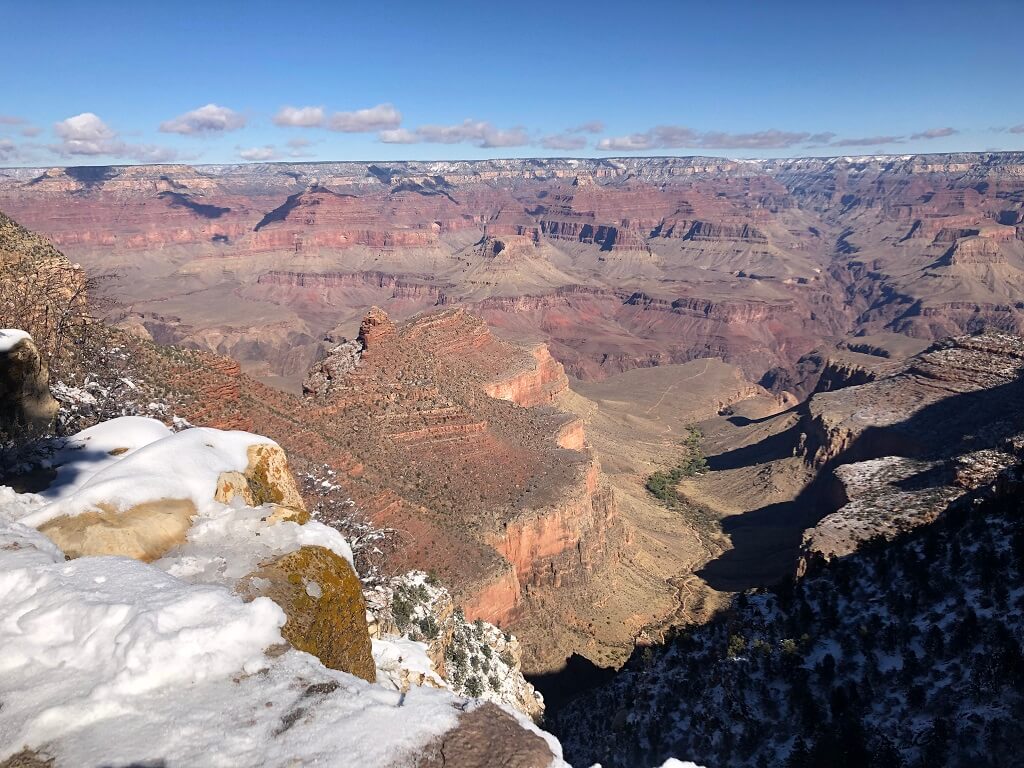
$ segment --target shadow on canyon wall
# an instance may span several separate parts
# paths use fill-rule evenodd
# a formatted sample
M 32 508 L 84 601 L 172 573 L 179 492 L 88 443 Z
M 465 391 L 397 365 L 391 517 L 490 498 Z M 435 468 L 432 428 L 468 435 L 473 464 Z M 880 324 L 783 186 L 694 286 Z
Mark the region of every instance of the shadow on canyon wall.
M 1019 379 L 997 387 L 955 395 L 926 406 L 904 421 L 885 427 L 870 427 L 856 437 L 851 445 L 821 466 L 812 482 L 792 501 L 775 503 L 723 520 L 721 529 L 730 536 L 733 547 L 704 566 L 698 573 L 713 589 L 735 591 L 771 585 L 794 572 L 804 531 L 849 501 L 833 470 L 840 465 L 889 456 L 934 460 L 959 453 L 996 448 L 1014 433 L 1024 430 L 1024 380 Z M 801 419 L 794 427 L 755 444 L 707 458 L 711 470 L 735 468 L 792 456 L 804 432 L 808 437 L 805 449 L 809 457 L 821 445 L 812 428 L 809 405 L 801 405 Z M 904 485 L 921 487 L 939 479 L 947 470 L 936 468 L 929 475 L 907 479 Z
M 901 423 L 864 430 L 848 448 L 821 466 L 813 482 L 793 501 L 771 504 L 723 522 L 723 528 L 731 537 L 734 548 L 709 563 L 697 574 L 718 590 L 736 591 L 759 587 L 783 590 L 795 577 L 795 567 L 803 531 L 847 502 L 844 491 L 832 470 L 842 464 L 894 455 L 910 458 L 939 460 L 972 451 L 1002 447 L 1014 433 L 1024 432 L 1024 378 L 997 387 L 953 396 L 925 407 Z M 547 701 L 546 726 L 559 736 L 558 714 L 570 702 L 613 679 L 617 672 L 597 667 L 587 660 L 574 655 L 562 670 L 532 679 Z M 772 436 L 759 444 L 708 458 L 711 468 L 733 466 L 750 456 L 792 455 L 782 450 L 788 445 L 790 452 L 809 423 L 809 410 L 804 403 L 800 429 L 789 435 L 789 443 Z M 900 484 L 908 488 L 928 487 L 949 477 L 947 467 L 926 469 Z M 730 609 L 722 609 L 709 619 L 708 624 L 726 620 Z M 645 649 L 637 647 L 626 664 L 633 667 Z M 811 570 L 823 566 L 820 562 L 810 563 Z

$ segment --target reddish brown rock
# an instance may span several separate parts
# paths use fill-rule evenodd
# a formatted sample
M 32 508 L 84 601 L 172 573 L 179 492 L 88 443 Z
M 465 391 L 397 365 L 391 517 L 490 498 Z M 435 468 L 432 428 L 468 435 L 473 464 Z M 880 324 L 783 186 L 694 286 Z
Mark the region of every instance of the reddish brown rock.
M 494 704 L 486 703 L 462 715 L 455 727 L 424 748 L 420 758 L 415 764 L 419 768 L 509 768 L 547 768 L 555 757 L 546 741 L 535 733 L 526 729 L 513 717 Z

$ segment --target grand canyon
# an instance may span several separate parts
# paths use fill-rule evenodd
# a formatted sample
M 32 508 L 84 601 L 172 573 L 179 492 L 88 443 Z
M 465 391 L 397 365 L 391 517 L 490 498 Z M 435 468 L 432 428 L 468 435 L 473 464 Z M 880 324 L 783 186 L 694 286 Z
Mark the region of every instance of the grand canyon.
M 237 166 L 156 166 L 8 169 L 0 171 L 0 209 L 50 241 L 102 281 L 110 321 L 162 342 L 209 350 L 237 359 L 247 373 L 294 393 L 329 339 L 355 336 L 364 312 L 376 304 L 397 321 L 435 308 L 460 306 L 485 320 L 497 334 L 518 342 L 543 343 L 574 379 L 597 382 L 627 370 L 715 357 L 740 368 L 747 380 L 802 398 L 814 385 L 796 372 L 801 356 L 845 344 L 872 351 L 890 335 L 930 340 L 987 327 L 1021 330 L 1019 294 L 1024 250 L 1021 188 L 1024 154 L 992 153 L 743 161 L 700 157 L 400 163 L 280 163 Z
M 47 238 L 93 277 L 107 322 L 141 339 L 196 349 L 234 359 L 215 368 L 226 392 L 253 391 L 254 411 L 276 401 L 302 425 L 295 439 L 251 414 L 246 423 L 284 442 L 289 451 L 351 476 L 347 490 L 372 520 L 404 534 L 397 561 L 444 575 L 470 615 L 513 627 L 527 640 L 528 670 L 555 672 L 570 654 L 580 653 L 603 665 L 625 659 L 635 640 L 710 609 L 728 586 L 768 584 L 792 567 L 799 530 L 828 509 L 789 522 L 755 575 L 737 572 L 728 535 L 695 521 L 743 511 L 760 496 L 733 486 L 726 504 L 703 482 L 692 483 L 692 502 L 703 514 L 673 522 L 642 487 L 646 475 L 669 462 L 686 426 L 744 406 L 762 417 L 787 410 L 815 391 L 874 379 L 940 338 L 983 330 L 1022 331 L 1024 307 L 1017 299 L 1024 274 L 1024 154 L 1005 153 L 744 161 L 709 158 L 654 158 L 365 164 L 347 163 L 10 169 L 0 172 L 0 208 Z M 795 494 L 808 480 L 798 471 L 781 481 L 775 495 Z M 751 440 L 735 429 L 710 431 L 710 440 Z M 705 567 L 727 575 L 709 581 L 693 575 Z M 330 433 L 315 449 L 309 430 Z
M 0 114 L 0 768 L 1024 768 L 1024 115 L 1012 84 L 1024 65 L 1019 0 L 875 3 L 566 0 L 557 4 L 292 1 L 136 3 L 5 3 Z

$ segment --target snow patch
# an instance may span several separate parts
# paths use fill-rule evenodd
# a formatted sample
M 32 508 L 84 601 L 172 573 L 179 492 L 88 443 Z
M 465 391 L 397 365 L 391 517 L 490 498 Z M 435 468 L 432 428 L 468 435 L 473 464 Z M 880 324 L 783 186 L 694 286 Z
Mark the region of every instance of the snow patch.
M 30 334 L 20 329 L 0 329 L 0 353 L 6 353 L 13 349 L 17 344 L 26 339 L 31 339 Z

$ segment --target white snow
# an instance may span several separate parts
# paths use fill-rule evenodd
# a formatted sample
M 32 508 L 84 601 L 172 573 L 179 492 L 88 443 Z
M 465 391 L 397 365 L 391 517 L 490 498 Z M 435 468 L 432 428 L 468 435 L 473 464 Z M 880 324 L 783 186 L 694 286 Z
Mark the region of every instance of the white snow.
M 248 463 L 247 447 L 257 444 L 274 444 L 272 440 L 246 432 L 196 428 L 174 433 L 157 420 L 129 415 L 101 423 L 72 437 L 54 459 L 58 469 L 57 479 L 42 495 L 53 502 L 23 522 L 37 527 L 56 517 L 78 514 L 102 502 L 118 509 L 125 509 L 144 502 L 163 499 L 190 499 L 200 510 L 212 501 L 220 474 L 231 471 L 244 471 Z
M 16 523 L 0 522 L 0 695 L 0 761 L 24 749 L 40 749 L 64 766 L 163 762 L 168 766 L 387 765 L 419 750 L 427 742 L 454 726 L 462 700 L 445 691 L 417 687 L 404 695 L 324 667 L 315 657 L 293 650 L 266 656 L 265 649 L 282 643 L 283 611 L 265 597 L 245 604 L 224 587 L 190 585 L 150 565 L 121 557 L 85 557 L 69 562 L 42 534 Z M 0 495 L 0 521 L 19 515 L 22 502 L 7 488 Z
M 9 351 L 15 347 L 18 343 L 25 339 L 32 339 L 29 333 L 19 329 L 0 329 L 0 353 L 4 353 Z
M 437 687 L 447 689 L 448 685 L 436 673 L 427 652 L 427 647 L 425 643 L 411 640 L 406 637 L 390 637 L 386 639 L 372 639 L 372 653 L 378 672 L 378 683 L 386 683 L 396 690 L 403 690 L 402 671 L 418 674 Z
M 211 501 L 203 507 L 190 528 L 187 541 L 153 564 L 179 578 L 195 583 L 219 584 L 230 587 L 239 579 L 257 569 L 260 563 L 269 561 L 305 546 L 320 546 L 331 550 L 352 564 L 352 550 L 338 531 L 315 521 L 300 525 L 292 521 L 266 522 L 271 509 L 241 506 L 227 506 Z

